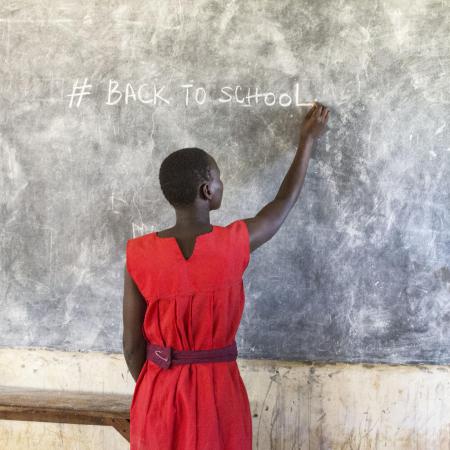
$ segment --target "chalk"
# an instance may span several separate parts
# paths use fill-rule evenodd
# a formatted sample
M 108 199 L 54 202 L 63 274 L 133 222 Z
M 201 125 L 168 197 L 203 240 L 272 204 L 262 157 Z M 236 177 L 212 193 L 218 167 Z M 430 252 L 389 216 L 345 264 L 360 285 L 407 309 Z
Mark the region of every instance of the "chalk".
M 315 97 L 314 102 L 297 103 L 297 106 L 314 106 L 318 101 L 317 97 L 316 99 Z
M 317 97 L 315 100 L 314 98 L 314 102 L 310 103 L 310 102 L 301 103 L 297 103 L 297 106 L 314 106 L 318 101 Z

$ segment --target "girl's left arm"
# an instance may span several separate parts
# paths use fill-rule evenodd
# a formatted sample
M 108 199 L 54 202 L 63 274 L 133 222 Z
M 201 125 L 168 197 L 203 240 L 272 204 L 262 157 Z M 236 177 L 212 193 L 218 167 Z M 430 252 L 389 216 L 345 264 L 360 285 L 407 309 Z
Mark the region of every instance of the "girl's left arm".
M 252 218 L 242 219 L 246 222 L 250 239 L 250 251 L 254 250 L 272 238 L 276 233 L 297 201 L 303 185 L 314 141 L 324 132 L 328 120 L 329 110 L 321 104 L 316 102 L 306 116 L 301 126 L 299 144 L 292 163 L 283 180 L 277 194 L 273 200 L 267 204 Z

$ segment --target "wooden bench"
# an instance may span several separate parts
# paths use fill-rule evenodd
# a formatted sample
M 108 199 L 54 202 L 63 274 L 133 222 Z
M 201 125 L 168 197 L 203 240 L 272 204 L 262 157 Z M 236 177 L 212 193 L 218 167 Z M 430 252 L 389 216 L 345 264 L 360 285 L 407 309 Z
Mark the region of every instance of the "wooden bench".
M 63 391 L 0 386 L 0 419 L 47 422 L 74 424 L 101 425 L 114 427 L 129 443 L 130 440 L 130 419 L 129 412 L 132 396 L 130 395 L 108 393 Z

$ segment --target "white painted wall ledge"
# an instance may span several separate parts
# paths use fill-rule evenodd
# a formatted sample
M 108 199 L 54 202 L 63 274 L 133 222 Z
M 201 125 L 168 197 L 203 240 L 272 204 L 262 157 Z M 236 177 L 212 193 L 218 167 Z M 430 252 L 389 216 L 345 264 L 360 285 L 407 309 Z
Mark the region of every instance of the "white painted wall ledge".
M 287 449 L 330 450 L 341 449 L 438 450 L 449 449 L 450 443 L 450 371 L 448 366 L 418 365 L 390 365 L 302 363 L 291 361 L 247 360 L 238 358 L 239 367 L 250 398 L 253 418 L 253 449 Z M 0 348 L 0 385 L 52 389 L 124 393 L 133 394 L 134 384 L 122 354 L 66 352 L 35 348 Z M 113 428 L 30 422 L 0 421 L 0 447 L 10 450 L 49 449 L 126 450 L 130 446 Z

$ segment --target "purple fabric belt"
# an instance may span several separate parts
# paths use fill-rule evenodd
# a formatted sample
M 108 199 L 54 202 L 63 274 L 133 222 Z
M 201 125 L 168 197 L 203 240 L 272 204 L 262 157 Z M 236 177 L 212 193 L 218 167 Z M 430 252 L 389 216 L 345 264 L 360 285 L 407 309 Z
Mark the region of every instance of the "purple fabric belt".
M 170 347 L 163 347 L 147 342 L 147 360 L 150 360 L 162 368 L 167 369 L 174 365 L 185 364 L 211 362 L 232 361 L 237 359 L 238 352 L 236 342 L 235 340 L 231 345 L 220 348 L 208 350 L 193 350 L 177 351 Z

